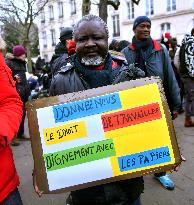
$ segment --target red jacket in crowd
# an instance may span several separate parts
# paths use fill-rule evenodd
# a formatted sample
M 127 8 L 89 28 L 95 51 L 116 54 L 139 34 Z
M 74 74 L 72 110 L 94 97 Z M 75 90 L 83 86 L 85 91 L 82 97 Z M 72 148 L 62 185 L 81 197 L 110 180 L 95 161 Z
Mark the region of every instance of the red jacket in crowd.
M 15 87 L 15 81 L 13 80 L 11 70 L 7 67 L 3 56 L 0 51 L 0 204 L 9 194 L 9 193 L 16 189 L 19 184 L 19 178 L 16 171 L 14 163 L 12 151 L 9 145 L 11 141 L 17 133 L 21 121 L 22 115 L 22 103 L 18 94 Z

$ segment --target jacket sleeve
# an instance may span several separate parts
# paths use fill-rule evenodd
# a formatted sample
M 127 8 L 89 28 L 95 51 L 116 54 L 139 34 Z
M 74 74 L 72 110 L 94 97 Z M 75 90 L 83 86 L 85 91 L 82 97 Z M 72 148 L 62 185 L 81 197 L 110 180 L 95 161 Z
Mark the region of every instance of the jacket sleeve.
M 55 92 L 55 77 L 53 77 L 51 83 L 49 90 L 49 96 L 55 96 L 56 95 Z
M 168 103 L 171 111 L 179 111 L 180 107 L 181 109 L 181 105 L 180 90 L 177 81 L 175 77 L 175 75 L 172 67 L 171 62 L 167 49 L 163 46 L 162 45 L 163 49 L 163 55 L 164 76 L 164 80 L 163 85 L 164 83 L 164 88 Z
M 180 47 L 178 47 L 175 53 L 174 58 L 174 64 L 175 66 L 179 71 L 180 67 L 180 60 L 179 55 L 180 51 Z
M 2 56 L 0 56 L 1 60 L 0 61 L 0 109 L 0 120 L 1 124 L 0 129 L 0 151 L 9 144 L 16 134 L 18 130 L 21 121 L 22 115 L 22 107 L 23 105 L 17 92 L 15 87 L 15 83 L 13 80 L 12 76 L 11 71 L 2 60 Z

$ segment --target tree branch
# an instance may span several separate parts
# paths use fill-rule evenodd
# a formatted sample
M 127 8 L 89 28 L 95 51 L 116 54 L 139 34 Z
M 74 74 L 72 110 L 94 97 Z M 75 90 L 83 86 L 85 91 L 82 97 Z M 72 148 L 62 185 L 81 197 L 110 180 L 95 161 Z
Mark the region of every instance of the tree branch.
M 137 6 L 139 4 L 140 0 L 132 0 L 134 4 L 135 3 Z
M 38 11 L 33 14 L 33 19 L 35 19 L 38 15 L 40 12 L 45 6 L 49 1 L 50 0 L 45 0 L 45 1 L 41 7 L 38 8 L 40 9 L 36 10 Z
M 120 3 L 120 1 L 119 0 L 115 1 L 108 0 L 107 3 L 109 5 L 114 6 L 112 7 L 116 10 L 118 10 Z

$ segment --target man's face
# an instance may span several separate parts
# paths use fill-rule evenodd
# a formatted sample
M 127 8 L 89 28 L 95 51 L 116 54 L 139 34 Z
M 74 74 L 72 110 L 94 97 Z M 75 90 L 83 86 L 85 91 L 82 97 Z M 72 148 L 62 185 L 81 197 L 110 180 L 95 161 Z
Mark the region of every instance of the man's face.
M 83 21 L 79 26 L 77 30 L 74 34 L 76 45 L 76 52 L 81 62 L 86 65 L 90 65 L 94 66 L 101 65 L 104 61 L 107 55 L 108 49 L 108 40 L 107 35 L 104 28 L 99 21 Z
M 136 39 L 139 40 L 148 39 L 150 36 L 151 24 L 148 22 L 143 22 L 137 26 L 134 31 Z

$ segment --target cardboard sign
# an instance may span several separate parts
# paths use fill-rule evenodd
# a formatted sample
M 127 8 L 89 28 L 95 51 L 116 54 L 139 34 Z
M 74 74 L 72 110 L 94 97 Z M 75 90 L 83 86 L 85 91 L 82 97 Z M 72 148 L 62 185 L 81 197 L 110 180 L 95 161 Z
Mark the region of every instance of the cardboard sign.
M 32 148 L 37 176 L 38 185 L 40 189 L 47 193 L 53 192 L 57 190 L 67 191 L 80 189 L 117 180 L 121 180 L 172 169 L 174 165 L 180 163 L 180 155 L 170 115 L 160 80 L 157 78 L 146 78 L 137 80 L 80 92 L 37 100 L 29 103 L 27 107 L 30 132 L 32 143 Z

